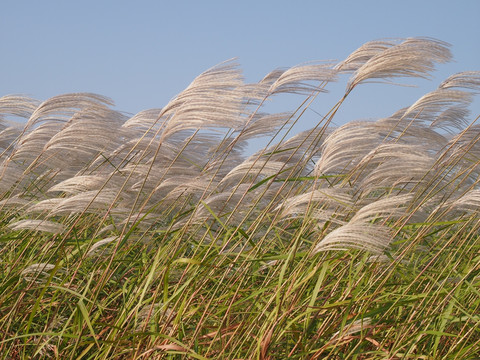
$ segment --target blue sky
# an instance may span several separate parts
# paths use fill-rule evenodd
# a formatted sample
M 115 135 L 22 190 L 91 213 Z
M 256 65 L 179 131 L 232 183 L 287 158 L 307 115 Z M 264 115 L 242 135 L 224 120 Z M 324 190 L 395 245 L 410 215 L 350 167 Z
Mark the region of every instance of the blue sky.
M 455 62 L 439 66 L 432 80 L 406 80 L 401 82 L 418 85 L 418 89 L 380 84 L 366 84 L 356 89 L 335 119 L 337 123 L 388 116 L 399 108 L 409 105 L 426 92 L 434 90 L 442 80 L 454 73 L 467 70 L 480 70 L 480 0 L 461 0 L 343 1 L 339 0 L 321 1 L 249 1 L 100 1 L 37 1 L 3 0 L 0 16 L 0 96 L 11 94 L 25 94 L 41 100 L 67 92 L 94 92 L 113 98 L 117 109 L 131 113 L 150 108 L 160 108 L 204 70 L 229 58 L 237 57 L 247 82 L 256 82 L 271 70 L 314 60 L 341 60 L 367 41 L 382 38 L 420 36 L 433 37 L 451 43 Z M 316 111 L 324 114 L 343 94 L 347 79 L 330 87 L 331 94 L 319 97 L 311 107 Z M 271 109 L 291 110 L 302 100 L 293 96 L 288 99 L 281 99 Z M 472 107 L 472 116 L 480 113 L 478 95 Z M 314 121 L 318 115 L 311 111 L 304 121 Z

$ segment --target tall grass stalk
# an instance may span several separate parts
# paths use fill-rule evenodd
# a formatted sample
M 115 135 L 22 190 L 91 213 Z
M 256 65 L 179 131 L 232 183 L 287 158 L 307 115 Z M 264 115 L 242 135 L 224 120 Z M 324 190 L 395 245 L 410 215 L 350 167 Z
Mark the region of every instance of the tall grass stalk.
M 272 72 L 256 84 L 244 83 L 237 65 L 231 60 L 207 70 L 161 109 L 149 109 L 130 117 L 113 109 L 108 97 L 84 93 L 60 95 L 42 102 L 18 95 L 0 97 L 0 359 L 178 359 L 474 359 L 480 357 L 480 259 L 479 224 L 480 128 L 467 109 L 480 88 L 480 71 L 469 71 L 452 75 L 431 92 L 387 118 L 332 126 L 334 117 L 351 92 L 367 82 L 386 82 L 405 77 L 428 78 L 435 65 L 451 60 L 449 45 L 427 37 L 369 42 L 338 63 L 306 64 Z M 350 77 L 338 102 L 309 130 L 292 135 L 294 125 L 302 121 L 312 102 L 346 74 Z M 281 93 L 304 95 L 304 101 L 292 113 L 266 114 L 263 106 Z M 245 146 L 257 137 L 270 137 L 267 146 L 248 156 Z

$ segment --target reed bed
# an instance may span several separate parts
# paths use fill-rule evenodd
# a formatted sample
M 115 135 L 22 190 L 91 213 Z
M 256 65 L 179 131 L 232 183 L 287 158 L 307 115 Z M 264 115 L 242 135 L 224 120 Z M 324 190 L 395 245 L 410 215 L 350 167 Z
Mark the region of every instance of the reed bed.
M 468 107 L 480 89 L 480 71 L 452 74 L 433 91 L 388 117 L 373 121 L 354 121 L 335 128 L 332 120 L 351 92 L 367 82 L 390 82 L 408 77 L 428 78 L 436 64 L 452 60 L 448 44 L 428 37 L 368 42 L 339 63 L 310 63 L 272 72 L 257 83 L 245 83 L 237 64 L 231 60 L 207 70 L 162 108 L 145 110 L 131 117 L 113 109 L 111 99 L 90 93 L 63 94 L 41 102 L 20 95 L 0 97 L 0 359 L 178 359 L 477 359 L 480 355 L 480 258 L 479 223 L 480 128 Z M 297 134 L 291 133 L 313 101 L 347 73 L 346 93 L 311 129 Z M 302 94 L 304 101 L 290 113 L 266 113 L 263 108 L 278 94 Z M 264 148 L 246 156 L 246 144 L 258 137 L 270 139 Z

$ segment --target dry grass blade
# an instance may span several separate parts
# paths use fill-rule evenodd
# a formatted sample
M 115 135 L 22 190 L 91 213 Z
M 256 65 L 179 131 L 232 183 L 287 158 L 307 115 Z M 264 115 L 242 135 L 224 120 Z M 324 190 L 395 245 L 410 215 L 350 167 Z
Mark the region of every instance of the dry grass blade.
M 32 114 L 27 123 L 26 128 L 31 128 L 41 121 L 48 119 L 60 122 L 68 121 L 77 111 L 84 109 L 105 108 L 109 105 L 113 105 L 112 99 L 97 94 L 89 93 L 72 93 L 68 94 L 60 95 L 50 98 L 39 105 Z
M 367 155 L 375 145 L 380 145 L 384 139 L 378 131 L 374 123 L 360 122 L 352 122 L 341 127 L 336 130 L 326 138 L 323 144 L 320 158 L 315 166 L 315 175 L 320 176 L 324 174 L 337 173 L 344 173 L 356 166 L 363 156 Z
M 452 56 L 448 48 L 448 44 L 437 40 L 426 38 L 409 38 L 399 44 L 390 47 L 372 57 L 356 71 L 349 82 L 347 89 L 347 93 L 359 84 L 371 80 L 389 79 L 399 77 L 417 77 L 426 78 L 433 69 L 436 62 L 443 63 L 451 60 Z
M 0 98 L 0 117 L 3 115 L 12 115 L 28 119 L 34 111 L 38 108 L 39 104 L 37 100 L 27 97 L 18 95 L 7 95 Z
M 441 83 L 439 87 L 445 89 L 454 87 L 458 87 L 473 90 L 477 92 L 480 90 L 480 71 L 467 71 L 465 72 L 461 72 L 453 75 L 448 78 Z
M 388 248 L 393 239 L 392 237 L 393 233 L 389 228 L 383 225 L 357 222 L 350 222 L 330 232 L 323 238 L 319 242 L 312 250 L 313 254 L 325 251 L 355 249 L 365 250 L 378 254 L 382 254 L 384 250 Z
M 337 72 L 332 66 L 331 64 L 309 64 L 305 65 L 300 65 L 289 69 L 282 73 L 280 77 L 274 82 L 269 90 L 269 93 L 273 94 L 285 92 L 288 93 L 308 94 L 314 91 L 326 91 L 318 85 L 310 84 L 311 81 L 316 81 L 320 83 L 331 82 L 336 80 Z
M 462 196 L 456 199 L 451 200 L 443 204 L 441 204 L 437 210 L 438 211 L 445 209 L 447 209 L 450 215 L 462 213 L 466 213 L 467 215 L 476 214 L 480 213 L 480 189 L 475 189 L 469 191 Z
M 99 252 L 101 252 L 101 248 L 106 245 L 119 240 L 118 236 L 111 236 L 98 241 L 93 244 L 88 251 L 86 255 L 89 256 L 93 256 L 98 255 Z
M 23 220 L 17 221 L 9 225 L 9 228 L 13 230 L 28 230 L 45 232 L 55 234 L 61 233 L 66 230 L 66 226 L 60 223 L 55 222 L 46 220 L 40 220 L 27 219 Z
M 391 40 L 386 39 L 382 40 L 371 41 L 364 44 L 359 48 L 349 55 L 347 58 L 336 65 L 336 68 L 343 72 L 349 72 L 358 70 L 362 66 L 369 60 L 373 57 L 378 55 L 382 53 L 389 48 L 396 45 L 396 40 Z
M 353 197 L 348 192 L 348 190 L 340 188 L 324 188 L 326 189 L 315 190 L 291 197 L 285 200 L 282 204 L 277 207 L 277 209 L 281 209 L 281 217 L 288 217 L 294 215 L 303 216 L 309 211 L 307 211 L 310 206 L 320 206 L 325 212 L 325 208 L 330 208 L 333 214 L 335 209 L 336 210 L 341 213 L 343 212 L 339 209 L 344 209 L 348 211 L 354 209 L 354 204 Z

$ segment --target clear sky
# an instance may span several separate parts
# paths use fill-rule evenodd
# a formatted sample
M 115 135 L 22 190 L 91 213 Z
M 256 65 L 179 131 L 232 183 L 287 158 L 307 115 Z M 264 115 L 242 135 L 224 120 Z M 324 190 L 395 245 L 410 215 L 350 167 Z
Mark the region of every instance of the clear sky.
M 67 92 L 95 92 L 112 98 L 118 110 L 132 113 L 151 108 L 160 108 L 185 87 L 201 72 L 226 59 L 237 57 L 247 82 L 256 82 L 271 70 L 314 60 L 342 60 L 365 42 L 379 38 L 425 36 L 432 37 L 451 43 L 455 62 L 439 66 L 432 81 L 406 80 L 401 82 L 415 84 L 418 88 L 399 87 L 381 84 L 365 84 L 354 91 L 335 119 L 337 123 L 388 116 L 400 108 L 412 104 L 418 97 L 434 89 L 450 74 L 468 70 L 480 70 L 480 0 L 370 0 L 264 1 L 260 0 L 214 1 L 158 1 L 46 0 L 40 1 L 2 0 L 0 15 L 0 96 L 11 94 L 25 94 L 41 100 Z M 331 95 L 320 96 L 312 106 L 314 110 L 324 114 L 343 93 L 347 79 L 331 87 Z M 472 117 L 480 114 L 479 95 L 472 107 Z M 277 106 L 293 106 L 301 100 L 293 97 Z M 305 121 L 319 116 L 311 111 Z

